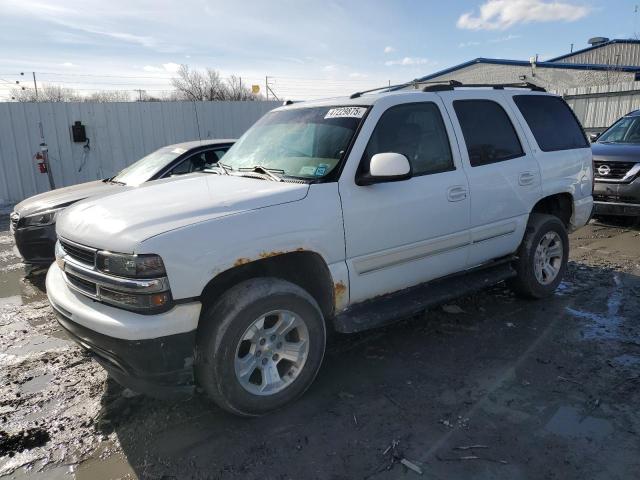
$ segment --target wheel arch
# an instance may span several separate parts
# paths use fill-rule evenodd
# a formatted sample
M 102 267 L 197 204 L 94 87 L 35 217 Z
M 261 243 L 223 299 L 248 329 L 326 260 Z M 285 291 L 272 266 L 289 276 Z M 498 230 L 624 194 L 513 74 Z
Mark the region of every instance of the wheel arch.
M 570 227 L 572 216 L 573 218 L 574 200 L 573 195 L 568 192 L 561 192 L 549 195 L 548 195 L 539 200 L 532 209 L 530 213 L 542 213 L 552 215 L 557 217 L 562 221 L 566 228 Z
M 331 273 L 321 254 L 307 250 L 298 250 L 290 252 L 275 252 L 271 254 L 263 254 L 260 258 L 253 260 L 242 258 L 237 260 L 233 267 L 214 276 L 205 286 L 200 297 L 203 304 L 203 312 L 215 302 L 224 292 L 243 281 L 253 278 L 264 277 L 273 277 L 288 281 L 299 286 L 308 292 L 318 302 L 328 327 L 332 324 L 330 320 L 334 316 L 335 304 L 335 298 L 338 293 L 337 289 L 345 289 L 341 283 L 334 285 Z

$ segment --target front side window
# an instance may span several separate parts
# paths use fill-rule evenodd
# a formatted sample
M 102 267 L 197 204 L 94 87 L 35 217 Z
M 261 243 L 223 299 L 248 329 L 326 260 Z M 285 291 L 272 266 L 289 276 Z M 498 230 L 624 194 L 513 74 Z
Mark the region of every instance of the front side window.
M 532 132 L 541 150 L 547 152 L 590 147 L 579 124 L 569 106 L 561 98 L 543 95 L 518 95 L 513 97 L 516 104 Z
M 599 137 L 597 143 L 613 143 L 636 144 L 640 143 L 640 117 L 634 117 L 624 117 L 620 119 L 615 123 Z
M 183 161 L 171 170 L 170 175 L 178 175 L 201 171 L 213 167 L 223 156 L 226 152 L 227 148 L 222 149 L 209 150 L 195 154 Z
M 454 168 L 448 135 L 439 109 L 434 102 L 422 102 L 394 106 L 385 111 L 378 122 L 367 145 L 360 169 L 361 173 L 368 172 L 371 159 L 377 153 L 400 153 L 407 157 L 412 167 L 412 174 L 415 176 L 453 170 Z
M 475 167 L 516 158 L 524 155 L 521 144 L 512 123 L 504 109 L 496 102 L 489 100 L 456 100 L 453 104 L 466 144 L 471 166 Z
M 337 167 L 347 150 L 368 108 L 359 106 L 354 107 L 328 106 L 326 107 L 296 108 L 271 112 L 267 114 L 245 133 L 228 152 L 221 163 L 230 172 L 249 170 L 258 166 L 286 176 L 308 179 L 319 179 L 327 176 Z

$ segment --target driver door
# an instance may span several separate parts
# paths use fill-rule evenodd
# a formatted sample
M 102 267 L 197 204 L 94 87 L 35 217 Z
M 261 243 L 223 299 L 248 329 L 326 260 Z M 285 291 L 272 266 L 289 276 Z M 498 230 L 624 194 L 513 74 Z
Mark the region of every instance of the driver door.
M 402 289 L 465 269 L 470 238 L 469 229 L 470 200 L 467 179 L 461 165 L 460 155 L 453 131 L 446 117 L 442 103 L 436 95 L 430 95 L 431 101 L 406 103 L 385 108 L 377 103 L 367 119 L 367 125 L 375 124 L 361 160 L 358 175 L 367 173 L 370 159 L 376 153 L 391 152 L 404 154 L 411 164 L 413 176 L 407 180 L 363 186 L 356 185 L 354 177 L 343 174 L 340 181 L 340 192 L 343 208 L 346 245 L 346 257 L 350 281 L 350 302 L 354 303 Z

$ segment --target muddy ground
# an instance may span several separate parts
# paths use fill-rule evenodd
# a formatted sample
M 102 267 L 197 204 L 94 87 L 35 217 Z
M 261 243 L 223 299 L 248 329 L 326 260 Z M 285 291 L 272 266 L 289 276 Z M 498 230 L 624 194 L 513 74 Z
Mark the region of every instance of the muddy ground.
M 333 338 L 317 381 L 299 402 L 266 418 L 243 420 L 224 414 L 201 397 L 170 403 L 140 397 L 110 381 L 102 369 L 63 336 L 44 297 L 42 272 L 27 272 L 13 253 L 6 214 L 0 217 L 0 478 L 69 479 L 172 478 L 351 479 L 417 478 L 419 469 L 427 479 L 474 479 L 630 479 L 640 475 L 640 228 L 593 223 L 571 236 L 572 250 L 568 276 L 552 299 L 540 302 L 516 300 L 502 285 L 389 328 L 354 336 Z

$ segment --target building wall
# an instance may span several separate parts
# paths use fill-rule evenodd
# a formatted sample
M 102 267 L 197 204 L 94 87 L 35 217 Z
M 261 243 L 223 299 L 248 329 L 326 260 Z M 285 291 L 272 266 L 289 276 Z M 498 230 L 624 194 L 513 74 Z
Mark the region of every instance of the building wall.
M 634 110 L 640 109 L 640 81 L 612 86 L 583 87 L 560 90 L 553 92 L 562 95 L 574 111 L 587 132 L 601 132 L 621 117 Z
M 640 44 L 630 43 L 612 43 L 581 53 L 576 54 L 569 57 L 559 59 L 558 62 L 565 63 L 598 64 L 613 65 L 640 66 Z
M 635 77 L 634 73 L 615 71 L 601 71 L 536 67 L 534 77 L 531 66 L 499 65 L 478 63 L 432 79 L 433 80 L 456 80 L 465 83 L 508 83 L 521 82 L 520 76 L 526 76 L 525 80 L 549 89 L 560 89 L 590 85 L 606 85 L 633 82 Z
M 105 103 L 0 103 L 0 205 L 14 204 L 35 194 L 49 190 L 47 175 L 38 173 L 33 156 L 38 152 L 41 141 L 40 124 L 49 150 L 52 171 L 56 186 L 61 187 L 111 176 L 138 159 L 162 146 L 189 140 L 240 137 L 257 119 L 282 102 L 157 102 Z M 79 120 L 84 125 L 90 141 L 87 149 L 82 143 L 72 143 L 70 125 Z

